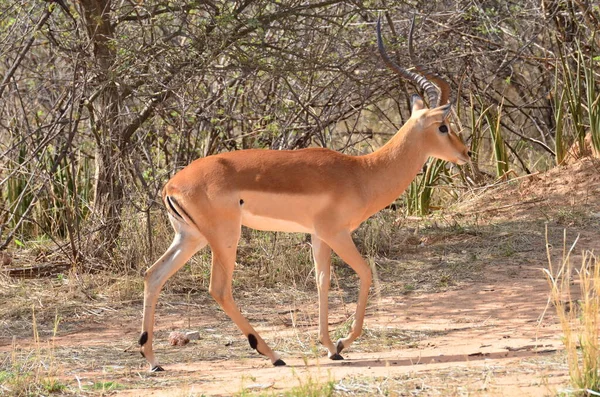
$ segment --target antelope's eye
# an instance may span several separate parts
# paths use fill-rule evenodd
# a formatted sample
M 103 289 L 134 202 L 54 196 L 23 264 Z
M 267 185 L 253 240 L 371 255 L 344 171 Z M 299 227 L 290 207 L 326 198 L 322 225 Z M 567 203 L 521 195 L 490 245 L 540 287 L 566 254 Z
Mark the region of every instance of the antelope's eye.
M 442 124 L 441 126 L 440 124 L 439 131 L 442 133 L 448 133 L 448 131 L 449 131 L 447 126 Z

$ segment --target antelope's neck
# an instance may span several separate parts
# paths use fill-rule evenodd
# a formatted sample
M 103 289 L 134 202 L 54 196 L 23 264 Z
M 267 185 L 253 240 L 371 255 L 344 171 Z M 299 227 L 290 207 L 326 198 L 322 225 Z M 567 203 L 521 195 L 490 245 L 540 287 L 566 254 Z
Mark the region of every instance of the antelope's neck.
M 372 215 L 390 204 L 403 193 L 422 168 L 428 157 L 424 149 L 420 132 L 413 128 L 414 120 L 409 120 L 385 145 L 378 150 L 362 157 L 365 162 L 368 177 L 365 183 L 365 189 L 368 199 L 367 217 Z

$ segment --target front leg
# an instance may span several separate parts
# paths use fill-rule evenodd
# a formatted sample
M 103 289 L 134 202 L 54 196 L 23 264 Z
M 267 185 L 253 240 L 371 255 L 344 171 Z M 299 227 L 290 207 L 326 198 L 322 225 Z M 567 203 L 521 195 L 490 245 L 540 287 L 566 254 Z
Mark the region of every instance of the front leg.
M 331 248 L 322 240 L 312 233 L 311 237 L 313 258 L 315 265 L 315 272 L 318 291 L 319 307 L 319 342 L 328 349 L 328 357 L 333 360 L 341 360 L 343 358 L 337 351 L 329 336 L 328 323 L 328 296 L 330 288 L 331 256 Z
M 372 281 L 372 273 L 370 268 L 357 249 L 353 241 L 349 232 L 344 231 L 335 235 L 324 238 L 327 244 L 337 253 L 339 257 L 351 267 L 358 275 L 360 282 L 360 287 L 355 316 L 349 335 L 345 338 L 339 339 L 335 345 L 335 352 L 338 356 L 343 349 L 349 347 L 352 342 L 361 335 L 369 291 Z

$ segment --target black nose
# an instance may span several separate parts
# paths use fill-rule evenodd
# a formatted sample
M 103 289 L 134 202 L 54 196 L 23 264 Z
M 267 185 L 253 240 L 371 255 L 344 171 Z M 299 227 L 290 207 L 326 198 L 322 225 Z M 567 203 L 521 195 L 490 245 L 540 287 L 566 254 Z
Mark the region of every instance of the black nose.
M 472 157 L 472 152 L 471 151 L 467 151 L 468 156 L 471 157 Z

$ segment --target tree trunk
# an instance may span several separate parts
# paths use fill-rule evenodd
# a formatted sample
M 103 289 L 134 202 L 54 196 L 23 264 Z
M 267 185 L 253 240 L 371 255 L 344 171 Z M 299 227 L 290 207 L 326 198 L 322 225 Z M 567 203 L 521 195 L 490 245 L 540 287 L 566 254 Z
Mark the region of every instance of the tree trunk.
M 80 3 L 87 32 L 93 52 L 93 61 L 97 78 L 92 88 L 100 91 L 96 99 L 91 102 L 88 107 L 90 114 L 91 128 L 96 140 L 95 161 L 95 177 L 94 186 L 93 217 L 99 224 L 93 240 L 93 246 L 96 254 L 110 254 L 114 247 L 121 228 L 121 215 L 124 184 L 120 167 L 123 163 L 123 153 L 120 149 L 124 147 L 121 124 L 120 111 L 122 107 L 120 95 L 118 88 L 111 77 L 111 72 L 116 60 L 115 46 L 110 44 L 114 37 L 114 30 L 110 20 L 111 8 L 111 0 L 81 0 Z
M 123 193 L 124 183 L 121 177 L 122 173 L 118 164 L 122 164 L 121 154 L 115 150 L 113 145 L 108 144 L 97 145 L 95 152 L 95 177 L 94 186 L 93 219 L 99 223 L 96 235 L 93 240 L 95 253 L 110 253 L 114 247 L 121 228 L 121 213 L 123 206 Z

